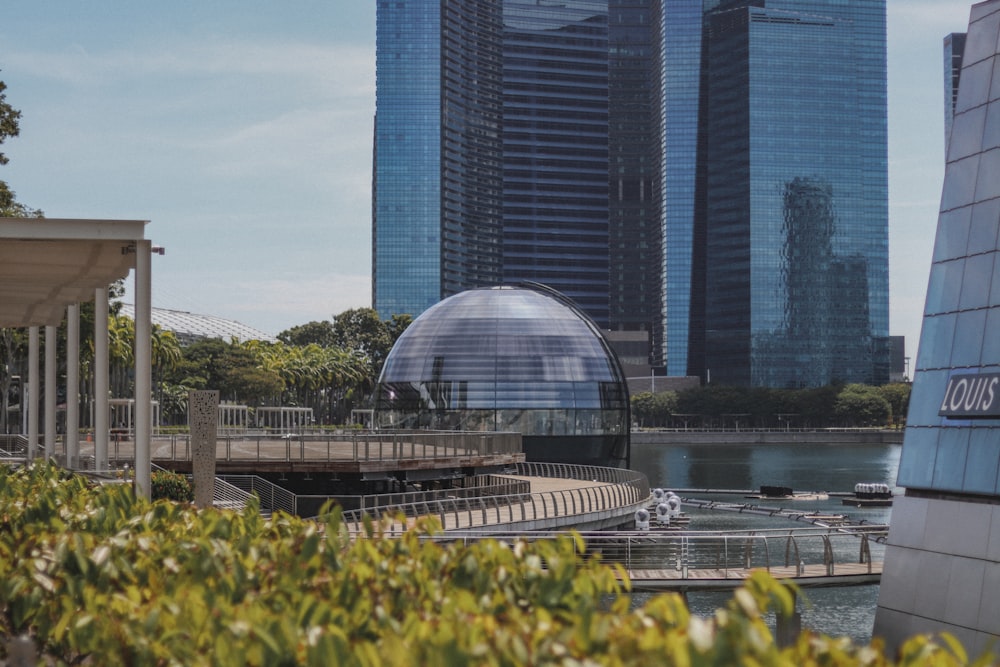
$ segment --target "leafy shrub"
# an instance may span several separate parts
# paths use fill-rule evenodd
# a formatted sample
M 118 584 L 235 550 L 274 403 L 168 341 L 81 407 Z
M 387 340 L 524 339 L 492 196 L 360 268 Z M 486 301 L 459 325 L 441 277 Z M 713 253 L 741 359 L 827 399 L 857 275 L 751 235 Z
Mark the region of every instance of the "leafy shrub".
M 712 619 L 692 618 L 679 595 L 658 595 L 640 609 L 632 609 L 625 572 L 584 556 L 579 535 L 534 542 L 485 540 L 469 545 L 427 539 L 436 526 L 428 519 L 396 539 L 383 535 L 379 525 L 366 524 L 367 537 L 349 539 L 336 509 L 323 525 L 280 514 L 265 521 L 254 506 L 239 514 L 164 501 L 146 503 L 121 485 L 90 487 L 79 477 L 64 478 L 54 466 L 42 464 L 16 472 L 0 466 L 0 655 L 12 637 L 29 635 L 44 662 L 57 664 L 146 665 L 591 665 L 893 665 L 878 645 L 855 647 L 850 641 L 803 633 L 793 646 L 778 649 L 763 618 L 766 610 L 791 611 L 792 591 L 762 574 L 754 576 Z M 966 657 L 958 644 L 940 645 L 922 637 L 908 642 L 898 664 L 965 665 Z
M 169 471 L 158 470 L 151 473 L 150 490 L 152 500 L 166 499 L 178 502 L 194 502 L 194 492 L 192 484 L 184 475 Z

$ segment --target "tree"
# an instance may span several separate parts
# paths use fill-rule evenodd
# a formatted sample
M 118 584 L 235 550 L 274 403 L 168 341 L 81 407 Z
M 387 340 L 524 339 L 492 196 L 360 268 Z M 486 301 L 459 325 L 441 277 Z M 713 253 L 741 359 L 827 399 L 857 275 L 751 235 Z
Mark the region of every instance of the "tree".
M 877 387 L 858 384 L 848 384 L 841 390 L 834 404 L 834 412 L 846 426 L 882 426 L 891 418 L 892 409 Z
M 283 385 L 282 378 L 272 370 L 260 366 L 258 355 L 252 350 L 238 344 L 226 342 L 220 339 L 210 338 L 196 341 L 184 349 L 183 359 L 165 376 L 168 381 L 195 389 L 214 389 L 220 391 L 220 399 L 232 401 L 246 401 L 254 404 L 280 394 Z
M 10 105 L 6 100 L 6 96 L 4 92 L 7 88 L 4 82 L 0 80 L 0 146 L 9 138 L 19 136 L 19 121 L 21 117 L 21 112 Z M 14 193 L 5 181 L 0 180 L 0 217 L 34 218 L 43 216 L 41 211 L 27 207 L 17 201 Z M 6 165 L 10 159 L 2 152 L 0 152 L 0 165 Z
M 633 420 L 641 426 L 654 427 L 660 427 L 668 425 L 672 417 L 677 411 L 677 392 L 667 391 L 658 393 L 646 392 L 638 393 L 632 397 L 631 402 Z
M 0 329 L 0 410 L 0 432 L 9 432 L 8 411 L 13 379 L 27 349 L 26 337 L 22 331 L 11 329 Z M 0 146 L 9 138 L 18 136 L 21 112 L 13 108 L 6 100 L 6 84 L 0 80 Z M 6 182 L 0 179 L 0 217 L 12 217 L 19 218 L 42 217 L 42 212 L 25 206 L 16 201 L 14 192 L 10 190 Z M 0 151 L 0 165 L 6 165 L 10 159 Z
M 413 321 L 412 315 L 407 314 L 394 314 L 386 324 L 387 329 L 389 333 L 391 341 L 390 350 Z
M 278 340 L 288 345 L 303 346 L 310 344 L 314 344 L 324 347 L 334 347 L 335 343 L 334 323 L 327 321 L 313 321 L 306 324 L 295 326 L 282 332 L 277 335 Z
M 19 135 L 19 122 L 21 115 L 20 111 L 13 108 L 6 100 L 5 91 L 7 87 L 3 81 L 0 81 L 0 146 L 4 143 L 7 138 L 11 137 L 15 137 Z M 0 151 L 0 165 L 6 165 L 10 160 Z
M 900 425 L 904 423 L 907 416 L 911 389 L 911 385 L 907 383 L 893 383 L 879 387 L 879 391 L 882 396 L 890 405 L 892 412 L 892 421 L 894 425 Z
M 393 343 L 393 339 L 387 326 L 379 317 L 377 312 L 371 308 L 358 308 L 347 310 L 334 317 L 334 340 L 336 345 L 342 348 L 358 352 L 368 357 L 372 362 L 373 375 L 377 377 Z

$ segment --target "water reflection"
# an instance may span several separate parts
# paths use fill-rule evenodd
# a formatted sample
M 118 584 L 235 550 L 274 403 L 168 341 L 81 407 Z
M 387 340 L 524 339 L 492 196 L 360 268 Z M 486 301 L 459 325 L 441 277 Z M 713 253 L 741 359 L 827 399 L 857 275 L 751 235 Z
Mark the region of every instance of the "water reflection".
M 901 445 L 794 444 L 790 445 L 694 445 L 664 444 L 633 444 L 631 463 L 633 469 L 645 472 L 652 486 L 670 489 L 703 489 L 758 490 L 761 485 L 789 486 L 796 491 L 852 492 L 857 482 L 884 482 L 895 488 Z M 847 636 L 858 642 L 870 641 L 878 592 L 877 585 L 806 590 L 806 602 L 800 606 L 804 627 L 835 636 Z M 691 530 L 721 530 L 779 528 L 801 526 L 788 520 L 725 512 L 701 512 L 688 510 L 693 517 Z M 840 497 L 832 496 L 825 500 L 768 502 L 770 506 L 779 505 L 792 509 L 821 513 L 847 514 L 855 522 L 888 523 L 892 508 L 859 508 L 843 506 Z M 689 595 L 689 605 L 693 613 L 709 615 L 730 597 L 725 593 L 697 593 Z M 692 494 L 692 496 L 742 502 L 761 502 L 747 500 L 740 494 Z M 640 603 L 649 597 L 639 594 L 635 597 Z

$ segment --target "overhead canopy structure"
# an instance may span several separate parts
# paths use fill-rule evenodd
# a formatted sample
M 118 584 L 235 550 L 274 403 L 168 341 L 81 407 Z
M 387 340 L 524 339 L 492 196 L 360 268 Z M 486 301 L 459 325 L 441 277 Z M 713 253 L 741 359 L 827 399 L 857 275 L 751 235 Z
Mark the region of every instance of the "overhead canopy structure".
M 106 287 L 117 280 L 127 277 L 136 262 L 135 243 L 144 237 L 145 221 L 0 218 L 0 326 L 7 327 L 58 325 L 62 320 L 68 305 L 94 300 L 94 289 Z
M 0 327 L 29 327 L 28 380 L 22 400 L 28 415 L 27 459 L 35 458 L 38 433 L 40 382 L 38 370 L 39 327 L 46 327 L 45 380 L 45 455 L 55 455 L 56 416 L 56 327 L 67 317 L 66 369 L 67 410 L 64 446 L 67 462 L 71 467 L 78 458 L 78 399 L 79 375 L 79 303 L 95 301 L 94 361 L 95 427 L 95 467 L 100 470 L 107 467 L 108 420 L 108 286 L 135 270 L 135 335 L 133 356 L 135 365 L 135 482 L 137 492 L 149 498 L 150 488 L 151 386 L 151 244 L 144 236 L 146 221 L 25 218 L 0 218 Z

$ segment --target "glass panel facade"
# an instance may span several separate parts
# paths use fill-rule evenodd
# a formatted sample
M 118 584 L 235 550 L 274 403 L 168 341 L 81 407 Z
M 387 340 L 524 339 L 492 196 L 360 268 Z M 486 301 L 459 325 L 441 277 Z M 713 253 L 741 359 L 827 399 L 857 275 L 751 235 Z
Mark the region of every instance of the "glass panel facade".
M 609 170 L 608 0 L 569 0 L 556 4 L 507 0 L 502 3 L 504 20 L 503 55 L 503 219 L 503 280 L 507 283 L 530 281 L 544 284 L 566 295 L 605 328 L 609 322 Z
M 1000 432 L 1000 418 L 950 418 L 939 414 L 949 379 L 955 373 L 995 372 L 1000 366 L 1000 255 L 996 249 L 1000 221 L 1000 162 L 993 132 L 983 128 L 990 125 L 990 87 L 994 74 L 997 48 L 996 39 L 1000 15 L 995 6 L 972 23 L 966 39 L 937 232 L 906 433 L 897 483 L 908 488 L 981 495 L 995 495 L 1000 487 L 998 436 Z
M 376 36 L 376 103 L 373 199 L 373 304 L 383 318 L 402 313 L 418 314 L 444 296 L 471 287 L 498 283 L 500 279 L 501 193 L 501 11 L 494 1 L 424 0 L 409 2 L 378 1 Z
M 656 23 L 661 3 L 648 0 L 609 0 L 609 240 L 610 328 L 614 330 L 650 332 L 652 355 L 643 355 L 640 364 L 663 365 L 663 310 L 662 267 L 663 227 L 660 223 L 660 205 L 657 199 L 660 146 L 654 113 L 659 79 L 654 67 Z
M 705 275 L 699 318 L 704 320 L 702 376 L 714 382 L 753 386 L 800 387 L 825 385 L 834 381 L 880 383 L 888 381 L 888 252 L 885 3 L 812 0 L 748 2 L 729 0 L 705 15 L 701 157 L 698 188 L 706 206 L 696 219 L 696 243 L 702 246 Z
M 559 295 L 527 288 L 499 287 L 467 291 L 439 302 L 415 320 L 397 342 L 386 361 L 377 387 L 376 424 L 384 428 L 406 428 L 520 431 L 524 437 L 528 459 L 623 466 L 628 456 L 628 394 L 619 364 L 593 321 Z
M 659 74 L 663 91 L 659 120 L 662 129 L 660 154 L 662 181 L 661 192 L 664 232 L 663 236 L 666 361 L 667 375 L 681 376 L 689 374 L 689 330 L 692 324 L 691 315 L 695 204 L 695 180 L 698 142 L 699 86 L 702 32 L 702 0 L 663 0 L 658 43 L 661 53 Z

